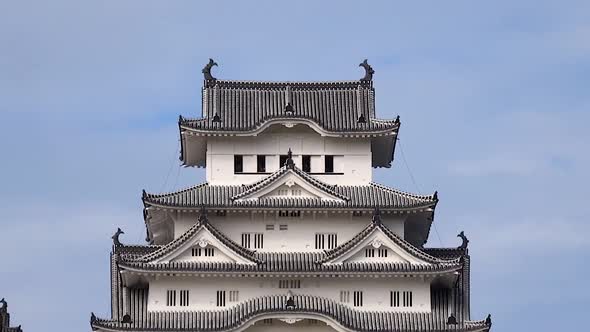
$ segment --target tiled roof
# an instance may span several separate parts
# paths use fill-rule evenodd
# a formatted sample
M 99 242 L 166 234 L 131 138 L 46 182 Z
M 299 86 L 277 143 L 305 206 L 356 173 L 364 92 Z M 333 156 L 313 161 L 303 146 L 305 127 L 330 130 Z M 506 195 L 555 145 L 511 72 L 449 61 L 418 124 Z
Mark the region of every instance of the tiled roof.
M 435 207 L 438 200 L 436 195 L 425 196 L 412 194 L 375 183 L 370 183 L 366 185 L 350 185 L 334 186 L 326 184 L 318 180 L 313 180 L 319 187 L 346 199 L 342 201 L 328 200 L 323 200 L 319 198 L 303 197 L 267 197 L 256 200 L 234 200 L 257 186 L 266 185 L 278 176 L 282 170 L 275 173 L 251 186 L 237 185 L 211 185 L 204 183 L 176 192 L 161 194 L 144 193 L 142 198 L 146 206 L 152 205 L 162 207 L 182 209 L 219 208 L 292 208 L 297 209 L 316 208 L 339 209 L 372 209 L 377 206 L 383 210 L 406 211 L 421 211 Z M 313 178 L 307 174 L 306 178 Z
M 310 120 L 328 132 L 339 133 L 356 133 L 393 131 L 399 127 L 399 120 L 385 120 L 375 119 L 374 89 L 371 82 L 363 81 L 323 82 L 254 82 L 217 80 L 203 87 L 203 113 L 205 117 L 198 119 L 179 119 L 180 130 L 207 132 L 242 132 L 253 131 L 273 119 L 295 120 L 293 119 Z
M 173 251 L 180 246 L 191 239 L 203 228 L 207 229 L 214 237 L 233 251 L 247 259 L 254 262 L 258 262 L 254 251 L 245 248 L 236 243 L 206 221 L 198 221 L 182 235 L 168 244 L 157 247 L 156 250 L 138 258 L 137 261 L 146 263 L 151 262 Z
M 405 273 L 425 274 L 454 272 L 461 269 L 462 265 L 458 256 L 447 260 L 434 257 L 422 251 L 400 238 L 385 226 L 379 223 L 371 223 L 352 239 L 334 249 L 323 252 L 253 252 L 239 245 L 226 237 L 208 223 L 204 225 L 197 223 L 181 236 L 168 244 L 163 246 L 150 246 L 151 251 L 143 256 L 137 256 L 135 247 L 131 252 L 124 249 L 118 249 L 120 254 L 119 266 L 125 269 L 156 272 L 254 272 L 296 272 L 303 273 L 308 272 L 377 273 L 386 273 L 390 274 Z M 258 264 L 245 264 L 233 262 L 217 262 L 213 261 L 199 262 L 176 261 L 165 263 L 157 263 L 152 261 L 174 250 L 193 237 L 201 227 L 207 227 L 217 237 L 237 252 Z M 404 250 L 414 256 L 431 264 L 414 264 L 407 262 L 347 262 L 340 264 L 321 264 L 339 256 L 350 250 L 377 229 L 381 231 Z
M 134 312 L 132 323 L 123 323 L 118 320 L 100 319 L 93 316 L 91 323 L 92 329 L 101 328 L 123 331 L 229 331 L 238 328 L 265 314 L 274 314 L 280 317 L 281 314 L 304 314 L 317 315 L 334 320 L 344 327 L 356 331 L 376 332 L 413 331 L 489 331 L 489 326 L 483 321 L 472 321 L 464 320 L 462 315 L 457 315 L 458 324 L 447 324 L 448 314 L 453 313 L 454 305 L 449 301 L 450 293 L 445 291 L 432 291 L 432 311 L 427 313 L 392 312 L 374 311 L 359 311 L 330 299 L 309 295 L 293 295 L 294 307 L 287 308 L 288 295 L 265 296 L 247 300 L 224 310 L 185 312 L 148 312 L 144 305 L 142 312 Z

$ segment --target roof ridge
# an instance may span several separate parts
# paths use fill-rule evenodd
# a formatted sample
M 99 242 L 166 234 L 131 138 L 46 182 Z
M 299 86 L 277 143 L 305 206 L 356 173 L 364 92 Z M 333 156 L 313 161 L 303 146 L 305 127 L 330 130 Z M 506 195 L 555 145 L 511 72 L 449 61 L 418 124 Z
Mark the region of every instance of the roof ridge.
M 216 86 L 231 85 L 236 85 L 271 86 L 322 86 L 324 85 L 329 86 L 364 87 L 372 87 L 371 81 L 355 80 L 344 80 L 322 81 L 285 81 L 277 80 L 279 81 L 257 80 L 236 80 L 220 79 L 216 79 L 214 84 L 208 85 L 204 88 L 212 88 Z
M 426 195 L 416 194 L 398 189 L 382 184 L 371 181 L 369 184 L 370 185 L 378 187 L 382 189 L 388 190 L 396 193 L 402 195 L 412 198 L 422 199 L 427 200 L 435 200 L 434 198 L 434 194 L 432 195 Z
M 333 190 L 338 186 L 329 184 L 317 179 L 305 172 L 295 165 L 288 167 L 285 164 L 276 171 L 264 178 L 252 184 L 246 186 L 246 190 L 233 196 L 232 195 L 232 200 L 239 199 L 255 192 L 269 185 L 285 175 L 290 171 L 294 173 L 317 188 L 327 192 L 331 195 L 339 198 L 348 201 L 350 198 Z
M 170 191 L 156 194 L 152 193 L 148 193 L 148 192 L 144 190 L 143 193 L 144 193 L 143 197 L 146 198 L 158 198 L 162 197 L 176 194 L 180 194 L 186 192 L 206 186 L 207 186 L 211 185 L 206 181 L 201 183 L 187 187 L 174 191 Z

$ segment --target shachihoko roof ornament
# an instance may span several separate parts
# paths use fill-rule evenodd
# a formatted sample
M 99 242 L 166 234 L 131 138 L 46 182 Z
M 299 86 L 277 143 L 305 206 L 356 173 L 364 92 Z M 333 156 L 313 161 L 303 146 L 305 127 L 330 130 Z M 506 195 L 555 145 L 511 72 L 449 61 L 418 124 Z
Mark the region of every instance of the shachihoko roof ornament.
M 467 249 L 469 241 L 467 237 L 464 235 L 464 231 L 462 231 L 456 236 L 459 237 L 462 239 L 462 243 L 458 248 L 463 250 Z
M 360 62 L 359 66 L 364 68 L 365 70 L 365 76 L 359 80 L 363 81 L 372 81 L 373 75 L 375 72 L 372 67 L 368 64 L 368 60 L 366 59 L 361 63 Z
M 210 58 L 209 61 L 202 70 L 202 72 L 204 75 L 204 79 L 207 81 L 214 81 L 217 79 L 211 75 L 211 70 L 213 66 L 218 66 L 218 65 L 214 60 Z
M 113 243 L 115 246 L 119 246 L 124 245 L 120 242 L 119 237 L 120 235 L 125 233 L 119 228 L 117 228 L 117 232 L 112 236 L 113 242 Z

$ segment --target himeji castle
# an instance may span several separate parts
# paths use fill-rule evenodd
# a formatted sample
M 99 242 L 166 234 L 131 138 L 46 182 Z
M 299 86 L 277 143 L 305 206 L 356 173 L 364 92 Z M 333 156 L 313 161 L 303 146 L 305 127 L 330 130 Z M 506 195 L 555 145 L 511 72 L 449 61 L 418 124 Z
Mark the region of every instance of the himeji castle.
M 213 77 L 212 68 L 218 65 L 211 59 L 203 70 L 202 117 L 179 119 L 180 157 L 183 166 L 206 168 L 206 182 L 172 193 L 143 193 L 144 217 L 147 234 L 146 245 L 125 244 L 120 229 L 114 234 L 111 258 L 111 315 L 103 318 L 91 313 L 90 325 L 93 331 L 392 331 L 490 331 L 492 319 L 472 320 L 470 316 L 470 258 L 467 247 L 468 240 L 461 231 L 462 244 L 452 248 L 426 248 L 438 200 L 437 193 L 421 195 L 401 191 L 372 181 L 372 168 L 391 167 L 401 120 L 377 118 L 375 107 L 374 72 L 366 60 L 361 65 L 365 74 L 360 80 L 316 82 L 268 82 L 223 80 Z
M 0 332 L 22 332 L 22 329 L 20 325 L 16 327 L 11 327 L 10 324 L 10 315 L 8 312 L 8 305 L 4 298 L 3 297 L 0 301 Z

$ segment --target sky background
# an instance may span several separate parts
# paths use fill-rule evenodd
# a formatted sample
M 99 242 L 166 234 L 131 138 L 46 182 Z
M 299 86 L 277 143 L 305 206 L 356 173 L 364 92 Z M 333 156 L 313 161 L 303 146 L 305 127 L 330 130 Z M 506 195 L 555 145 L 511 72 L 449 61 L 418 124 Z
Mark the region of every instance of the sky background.
M 590 130 L 590 1 L 413 1 L 411 5 L 390 2 L 357 2 L 93 1 L 0 1 L 0 297 L 6 297 L 14 324 L 22 324 L 26 332 L 57 330 L 68 332 L 89 331 L 90 311 L 104 318 L 110 314 L 109 257 L 112 235 L 118 226 L 124 229 L 123 243 L 144 243 L 141 189 L 153 192 L 172 191 L 204 181 L 203 170 L 179 167 L 177 117 L 199 117 L 203 67 L 210 56 L 220 64 L 213 71 L 218 78 L 244 80 L 356 80 L 364 75 L 358 64 L 367 57 L 376 72 L 374 79 L 378 115 L 384 119 L 401 115 L 402 125 L 393 168 L 376 170 L 374 180 L 404 190 L 425 194 L 438 190 L 440 201 L 428 246 L 458 246 L 457 233 L 463 229 L 469 238 L 472 261 L 472 319 L 482 319 L 491 312 L 495 331 L 562 331 L 574 329 L 586 321 L 590 294 L 588 283 L 590 196 Z

